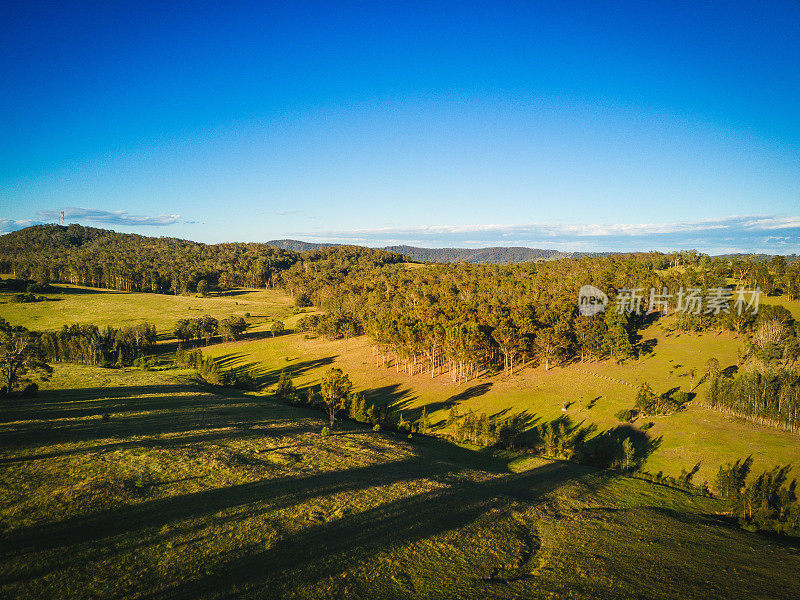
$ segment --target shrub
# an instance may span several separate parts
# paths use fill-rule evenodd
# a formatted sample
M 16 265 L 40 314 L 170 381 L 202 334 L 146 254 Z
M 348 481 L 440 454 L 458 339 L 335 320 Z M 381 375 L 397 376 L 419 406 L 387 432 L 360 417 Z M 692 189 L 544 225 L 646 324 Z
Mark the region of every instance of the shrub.
M 275 396 L 284 400 L 289 398 L 294 395 L 295 389 L 290 375 L 284 370 L 282 370 L 279 378 L 275 392 Z
M 635 418 L 638 414 L 638 411 L 635 409 L 623 409 L 615 413 L 615 417 L 620 421 L 624 422 L 628 422 Z
M 331 432 L 329 427 L 328 426 L 324 426 L 321 431 L 320 435 L 323 437 L 327 437 L 330 436 Z
M 397 424 L 397 428 L 398 432 L 403 433 L 411 433 L 411 424 L 405 420 L 401 411 L 399 420 Z

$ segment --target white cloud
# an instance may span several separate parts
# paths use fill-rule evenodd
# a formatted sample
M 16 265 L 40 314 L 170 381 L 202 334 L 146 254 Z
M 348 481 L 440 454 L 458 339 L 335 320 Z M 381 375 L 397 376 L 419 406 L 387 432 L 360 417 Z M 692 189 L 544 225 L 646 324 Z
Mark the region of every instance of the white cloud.
M 148 216 L 131 214 L 124 210 L 116 211 L 109 211 L 96 209 L 73 207 L 63 208 L 65 221 L 75 219 L 97 223 L 116 225 L 161 226 L 166 226 L 178 223 L 181 215 L 168 215 Z M 52 221 L 58 221 L 61 217 L 60 210 L 44 210 L 37 213 L 40 218 Z
M 439 225 L 415 227 L 385 227 L 339 231 L 302 232 L 297 234 L 314 240 L 373 245 L 397 245 L 401 244 L 442 246 L 455 245 L 471 247 L 492 245 L 540 247 L 574 251 L 674 249 L 696 248 L 705 252 L 725 252 L 731 249 L 743 252 L 772 251 L 779 247 L 782 253 L 800 252 L 800 217 L 776 215 L 755 215 L 670 223 L 623 223 L 601 224 L 567 223 L 495 224 L 459 226 Z
M 28 220 L 17 220 L 4 218 L 0 218 L 0 234 L 8 233 L 27 227 L 41 223 L 40 221 Z

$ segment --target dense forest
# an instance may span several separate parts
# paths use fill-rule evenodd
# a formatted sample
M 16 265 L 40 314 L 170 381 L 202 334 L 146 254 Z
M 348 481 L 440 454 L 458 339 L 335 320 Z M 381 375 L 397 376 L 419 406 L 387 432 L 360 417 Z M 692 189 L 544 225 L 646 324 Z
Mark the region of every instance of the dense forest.
M 498 246 L 473 249 L 467 248 L 429 248 L 404 245 L 382 247 L 383 250 L 401 254 L 414 261 L 423 262 L 447 262 L 456 263 L 460 262 L 475 263 L 506 264 L 588 256 L 601 256 L 609 253 L 562 252 L 557 250 L 542 249 L 523 247 L 502 247 Z M 330 248 L 337 245 L 329 243 L 306 242 L 298 240 L 286 239 L 267 241 L 269 245 L 297 252 Z

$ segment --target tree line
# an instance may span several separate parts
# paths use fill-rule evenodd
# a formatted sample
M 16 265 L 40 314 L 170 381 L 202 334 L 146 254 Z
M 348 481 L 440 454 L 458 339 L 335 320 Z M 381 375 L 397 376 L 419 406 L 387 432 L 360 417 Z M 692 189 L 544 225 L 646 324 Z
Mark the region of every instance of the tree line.
M 800 323 L 796 322 L 788 310 L 780 306 L 765 306 L 754 321 L 752 334 L 745 349 L 741 367 L 722 368 L 718 361 L 712 358 L 707 362 L 705 378 L 707 384 L 703 401 L 713 409 L 763 424 L 795 432 L 800 431 L 800 373 L 795 366 L 800 355 Z
M 129 365 L 149 351 L 155 346 L 157 339 L 156 327 L 150 323 L 144 322 L 137 324 L 118 328 L 88 324 L 65 325 L 58 332 L 45 332 L 37 333 L 37 343 L 45 359 L 49 362 L 67 362 L 108 367 L 112 366 L 121 367 Z
M 753 530 L 764 531 L 800 537 L 800 503 L 798 503 L 796 478 L 789 481 L 790 465 L 776 466 L 757 475 L 751 475 L 753 456 L 721 466 L 716 476 L 716 485 L 721 497 L 729 501 L 733 515 L 743 527 Z

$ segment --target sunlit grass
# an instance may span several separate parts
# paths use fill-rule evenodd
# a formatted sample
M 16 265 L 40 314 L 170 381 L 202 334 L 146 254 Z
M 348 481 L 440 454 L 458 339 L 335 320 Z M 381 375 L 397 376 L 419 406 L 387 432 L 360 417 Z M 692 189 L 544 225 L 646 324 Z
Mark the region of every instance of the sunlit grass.
M 183 371 L 154 372 L 61 366 L 39 398 L 6 402 L 0 424 L 0 596 L 17 598 L 178 597 L 360 598 L 675 597 L 779 597 L 795 590 L 800 559 L 793 548 L 708 517 L 721 507 L 718 502 L 608 472 L 526 456 L 474 452 L 425 437 L 414 441 L 344 423 L 331 437 L 321 437 L 322 415 L 281 405 L 259 396 L 196 386 Z
M 34 330 L 52 330 L 76 323 L 121 326 L 147 321 L 154 323 L 160 335 L 171 337 L 176 322 L 180 319 L 200 317 L 207 314 L 219 319 L 234 315 L 243 316 L 250 312 L 252 324 L 261 324 L 274 319 L 283 319 L 290 315 L 293 304 L 290 297 L 278 290 L 235 290 L 222 294 L 213 293 L 206 297 L 122 292 L 113 290 L 89 288 L 59 284 L 57 293 L 41 294 L 48 298 L 48 302 L 22 303 L 11 303 L 14 294 L 0 294 L 0 317 L 16 325 L 21 325 Z

